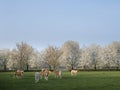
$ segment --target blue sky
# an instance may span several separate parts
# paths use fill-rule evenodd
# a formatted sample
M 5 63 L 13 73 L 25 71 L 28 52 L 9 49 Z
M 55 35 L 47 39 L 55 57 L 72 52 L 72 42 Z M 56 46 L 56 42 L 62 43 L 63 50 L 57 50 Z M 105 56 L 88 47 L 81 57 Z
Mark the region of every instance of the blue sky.
M 45 48 L 49 45 L 60 46 L 66 41 L 71 40 L 77 41 L 80 45 L 80 46 L 85 45 L 89 45 L 93 43 L 104 45 L 108 44 L 114 41 L 120 41 L 120 0 L 0 0 L 0 49 L 7 48 L 11 48 L 9 49 L 16 47 L 16 43 L 18 43 L 22 41 L 27 43 L 34 47 L 35 48 L 40 49 L 40 50 Z

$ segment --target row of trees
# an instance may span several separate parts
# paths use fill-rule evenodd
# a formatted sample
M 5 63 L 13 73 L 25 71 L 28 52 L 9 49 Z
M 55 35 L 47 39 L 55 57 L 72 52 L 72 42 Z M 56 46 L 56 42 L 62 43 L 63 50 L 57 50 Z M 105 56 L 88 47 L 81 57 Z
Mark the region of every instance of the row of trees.
M 5 70 L 10 69 L 10 70 L 21 69 L 26 70 L 37 69 L 46 68 L 46 67 L 52 70 L 53 69 L 59 69 L 57 68 L 63 69 L 67 69 L 65 70 L 72 69 L 109 69 L 113 68 L 115 69 L 119 69 L 120 67 L 120 42 L 113 42 L 110 44 L 106 46 L 102 47 L 99 45 L 93 44 L 87 47 L 85 46 L 80 48 L 79 44 L 77 42 L 73 41 L 67 41 L 60 47 L 53 46 L 49 46 L 43 51 L 38 51 L 36 50 L 31 46 L 26 43 L 23 42 L 19 43 L 16 44 L 16 48 L 15 48 L 12 50 L 6 49 L 0 50 L 0 68 L 1 70 Z

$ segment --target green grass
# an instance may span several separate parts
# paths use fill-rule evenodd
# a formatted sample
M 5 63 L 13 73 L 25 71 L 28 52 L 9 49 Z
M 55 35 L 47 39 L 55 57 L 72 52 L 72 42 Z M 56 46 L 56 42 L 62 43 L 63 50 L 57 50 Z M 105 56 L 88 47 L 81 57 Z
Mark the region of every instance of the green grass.
M 18 78 L 18 79 L 13 77 L 13 72 L 0 72 L 0 90 L 120 90 L 120 72 L 118 71 L 105 71 L 95 72 L 97 71 L 89 72 L 85 72 L 81 71 L 83 72 L 79 72 L 77 76 L 72 76 L 71 77 L 70 72 L 63 72 L 63 78 L 61 79 L 56 79 L 52 76 L 54 75 L 50 75 L 49 80 L 47 81 L 43 79 L 42 79 L 37 83 L 35 83 L 34 78 L 34 72 L 25 72 L 23 78 Z

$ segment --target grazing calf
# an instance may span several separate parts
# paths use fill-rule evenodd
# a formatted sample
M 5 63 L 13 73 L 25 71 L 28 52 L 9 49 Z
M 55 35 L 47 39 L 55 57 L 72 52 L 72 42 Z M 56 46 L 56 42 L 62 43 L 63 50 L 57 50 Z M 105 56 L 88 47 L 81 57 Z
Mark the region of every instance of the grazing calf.
M 55 78 L 60 78 L 61 80 L 62 76 L 62 71 L 57 71 L 55 70 L 53 71 L 54 73 Z
M 19 70 L 15 71 L 15 75 L 14 73 L 15 77 L 18 77 L 16 78 L 20 77 L 20 79 L 23 75 L 24 71 L 22 70 Z
M 76 76 L 78 71 L 76 70 L 71 70 L 71 76 L 75 76 L 74 75 Z
M 35 83 L 39 82 L 40 76 L 39 72 L 35 72 Z
M 45 78 L 43 79 L 48 80 L 48 75 L 49 77 L 50 71 L 47 69 L 42 69 L 41 73 L 40 71 L 41 78 Z

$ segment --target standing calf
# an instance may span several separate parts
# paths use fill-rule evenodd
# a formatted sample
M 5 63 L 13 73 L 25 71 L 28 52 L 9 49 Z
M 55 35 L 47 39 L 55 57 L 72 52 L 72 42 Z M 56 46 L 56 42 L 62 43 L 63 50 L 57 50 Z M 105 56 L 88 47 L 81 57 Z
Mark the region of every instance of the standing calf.
M 40 71 L 41 79 L 43 76 L 45 80 L 48 80 L 48 77 L 50 73 L 51 72 L 47 69 L 42 69 L 41 73 Z
M 76 76 L 78 71 L 76 70 L 71 70 L 71 76 L 75 75 Z
M 61 80 L 62 76 L 62 72 L 60 71 L 55 71 L 57 70 L 53 71 L 54 73 L 55 78 L 58 78 L 58 76 Z
M 40 77 L 40 73 L 39 72 L 35 72 L 35 83 L 39 82 Z
M 21 77 L 23 76 L 23 72 L 25 71 L 19 70 L 15 71 L 15 75 L 14 73 L 15 77 L 18 77 L 16 78 Z

